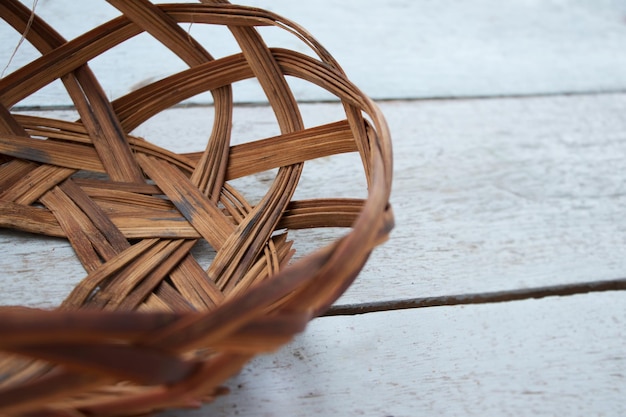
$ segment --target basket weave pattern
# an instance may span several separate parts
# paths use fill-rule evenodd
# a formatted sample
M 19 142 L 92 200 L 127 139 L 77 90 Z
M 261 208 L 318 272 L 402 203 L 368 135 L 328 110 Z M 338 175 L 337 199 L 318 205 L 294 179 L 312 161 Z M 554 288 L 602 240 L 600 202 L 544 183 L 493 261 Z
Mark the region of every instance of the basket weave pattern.
M 385 240 L 394 223 L 388 202 L 391 185 L 391 144 L 384 118 L 374 103 L 355 88 L 329 53 L 299 26 L 270 12 L 214 1 L 198 4 L 153 5 L 147 1 L 108 0 L 122 15 L 68 42 L 17 0 L 0 2 L 0 16 L 42 53 L 39 58 L 0 80 L 0 226 L 69 240 L 87 275 L 53 312 L 23 307 L 0 307 L 0 415 L 85 416 L 138 415 L 169 408 L 198 406 L 224 391 L 219 386 L 258 353 L 276 349 L 328 308 L 348 287 L 364 265 L 371 250 Z M 145 31 L 181 58 L 189 68 L 110 101 L 87 65 L 89 60 Z M 128 134 L 149 118 L 191 97 L 210 90 L 214 103 L 214 124 L 204 151 L 191 154 L 175 153 Z M 359 152 L 368 184 L 367 199 L 322 198 L 303 201 L 292 200 L 305 161 L 346 152 Z M 281 135 L 238 145 L 230 145 L 233 116 L 232 84 L 250 78 L 257 78 L 275 115 Z M 285 76 L 297 77 L 320 86 L 335 95 L 343 103 L 343 121 L 306 128 Z M 12 113 L 12 106 L 58 78 L 62 81 L 81 119 L 72 122 Z M 347 227 L 345 235 L 330 245 L 290 263 L 293 252 L 286 230 L 315 227 Z M 188 23 L 227 26 L 242 52 L 216 59 L 179 24 Z M 255 27 L 277 25 L 303 40 L 318 58 L 290 50 L 267 47 Z M 277 172 L 267 194 L 251 205 L 228 181 L 276 168 Z M 217 253 L 208 269 L 201 267 L 190 251 L 199 240 L 206 241 Z

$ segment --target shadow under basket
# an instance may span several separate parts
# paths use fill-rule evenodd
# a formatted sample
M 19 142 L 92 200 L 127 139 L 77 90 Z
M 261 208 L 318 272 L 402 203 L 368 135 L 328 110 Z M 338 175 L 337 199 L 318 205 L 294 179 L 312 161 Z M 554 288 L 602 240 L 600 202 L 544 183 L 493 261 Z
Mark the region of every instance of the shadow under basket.
M 5 228 L 68 239 L 87 274 L 55 310 L 21 306 L 0 306 L 0 416 L 106 416 L 141 415 L 171 408 L 196 407 L 226 391 L 221 386 L 255 355 L 277 349 L 305 327 L 310 320 L 326 311 L 351 284 L 375 247 L 385 241 L 394 224 L 389 202 L 392 167 L 390 136 L 383 116 L 375 104 L 350 82 L 332 56 L 300 26 L 270 12 L 214 0 L 201 4 L 152 4 L 146 1 L 109 0 L 121 16 L 68 41 L 17 0 L 0 2 L 1 17 L 40 52 L 40 56 L 0 80 L 0 225 Z M 92 59 L 142 33 L 149 34 L 185 62 L 186 69 L 143 86 L 111 101 L 86 63 Z M 203 92 L 211 92 L 214 121 L 204 152 L 178 154 L 128 133 L 159 113 Z M 298 201 L 293 199 L 305 162 L 349 151 L 359 155 L 367 185 L 364 199 L 327 197 Z M 232 145 L 233 84 L 254 77 L 265 94 L 280 132 L 278 136 Z M 338 121 L 305 129 L 299 104 L 285 78 L 294 77 L 319 86 L 337 98 Z M 16 112 L 14 106 L 57 79 L 61 81 L 78 115 L 74 122 Z M 184 28 L 190 24 L 222 26 L 241 51 L 216 59 Z M 345 227 L 344 235 L 294 260 L 290 229 Z M 267 191 L 258 201 L 248 202 L 230 181 L 270 170 L 276 173 Z M 274 26 L 298 38 L 310 49 L 309 54 L 266 46 L 258 26 Z M 216 252 L 210 266 L 201 266 L 190 249 L 203 240 Z

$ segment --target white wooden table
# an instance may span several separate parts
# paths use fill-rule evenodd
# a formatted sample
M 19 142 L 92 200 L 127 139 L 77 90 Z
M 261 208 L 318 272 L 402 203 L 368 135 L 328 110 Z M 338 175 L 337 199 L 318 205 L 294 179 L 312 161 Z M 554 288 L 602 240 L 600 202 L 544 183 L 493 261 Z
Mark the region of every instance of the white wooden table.
M 529 0 L 413 1 L 344 1 L 288 2 L 245 2 L 267 7 L 304 25 L 332 52 L 358 86 L 380 102 L 394 138 L 395 172 L 392 200 L 397 226 L 388 242 L 376 251 L 357 281 L 330 311 L 337 315 L 315 319 L 301 336 L 274 354 L 255 358 L 240 375 L 227 382 L 232 393 L 198 410 L 165 412 L 164 417 L 235 416 L 419 416 L 423 415 L 600 416 L 626 415 L 626 291 L 595 291 L 606 281 L 625 288 L 626 266 L 626 183 L 623 169 L 626 158 L 626 3 L 606 0 L 533 1 Z M 71 261 L 71 248 L 55 240 L 35 240 L 23 233 L 0 232 L 0 265 L 4 272 L 0 303 L 53 307 L 82 275 L 81 267 Z M 210 112 L 204 105 L 173 109 L 136 133 L 178 151 L 200 149 L 206 138 L 205 119 Z M 311 167 L 303 176 L 303 196 L 327 176 L 340 174 L 337 193 L 362 188 L 361 180 L 345 162 Z M 234 136 L 243 139 L 253 126 L 258 137 L 274 134 L 265 105 L 238 106 L 239 124 L 234 125 Z M 326 119 L 337 105 L 318 91 L 296 86 L 296 93 L 308 101 L 304 118 L 312 124 Z M 153 50 L 145 48 L 146 56 L 137 60 L 137 70 L 119 74 L 105 87 L 113 97 L 146 80 L 141 63 L 151 63 Z M 58 89 L 50 88 L 22 106 L 41 106 L 46 114 L 73 117 Z M 67 12 L 63 1 L 38 3 L 38 12 L 52 20 L 66 37 L 73 37 L 85 28 L 62 26 Z M 72 9 L 83 15 L 85 27 L 115 14 L 106 7 L 94 9 L 92 2 L 72 2 Z M 0 32 L 0 63 L 3 67 L 19 39 Z M 242 102 L 257 102 L 259 92 L 247 84 L 235 91 Z M 563 293 L 568 287 L 578 294 L 533 299 L 544 290 Z M 168 118 L 185 121 L 186 132 L 172 132 Z M 501 294 L 517 295 L 519 301 L 495 302 Z M 27 58 L 17 54 L 7 71 Z M 56 273 L 41 283 L 42 270 Z

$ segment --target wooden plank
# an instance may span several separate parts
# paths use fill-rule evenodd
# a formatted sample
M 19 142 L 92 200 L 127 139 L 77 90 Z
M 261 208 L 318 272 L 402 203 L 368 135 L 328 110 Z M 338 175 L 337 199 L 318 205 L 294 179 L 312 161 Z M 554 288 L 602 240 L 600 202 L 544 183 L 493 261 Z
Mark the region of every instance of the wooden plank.
M 337 4 L 331 0 L 308 2 L 246 0 L 241 3 L 268 8 L 304 26 L 331 52 L 358 86 L 376 99 L 403 98 L 491 96 L 626 90 L 626 55 L 622 53 L 626 46 L 625 3 L 607 0 L 573 0 L 566 2 L 475 0 L 460 3 L 450 0 L 435 2 L 420 0 L 407 2 L 350 0 Z M 186 68 L 184 63 L 148 36 L 140 35 L 124 47 L 94 60 L 92 66 L 107 93 L 117 97 L 156 77 Z M 37 11 L 69 40 L 120 13 L 104 1 L 93 3 L 58 0 L 37 3 Z M 201 29 L 201 25 L 184 25 L 185 29 L 205 42 L 208 50 L 217 57 L 233 53 L 238 47 L 226 29 Z M 0 24 L 0 69 L 6 65 L 21 36 Z M 37 105 L 69 104 L 61 85 L 57 84 L 22 104 Z M 308 48 L 295 38 L 267 28 L 261 31 L 271 46 L 282 46 L 305 52 Z M 266 100 L 257 84 L 244 82 L 236 85 L 235 99 L 242 102 Z M 328 99 L 328 95 L 319 89 L 299 83 L 294 83 L 295 96 L 308 100 Z M 29 61 L 36 53 L 24 42 L 9 66 L 8 72 Z M 195 99 L 206 102 L 210 96 Z
M 430 308 L 317 319 L 309 325 L 306 332 L 275 354 L 255 358 L 242 372 L 227 383 L 232 393 L 198 410 L 164 412 L 162 417 L 241 416 L 407 416 L 475 416 L 492 415 L 539 416 L 569 415 L 576 416 L 625 415 L 626 409 L 625 394 L 626 358 L 624 349 L 626 323 L 625 292 L 608 293 L 475 306 Z
M 622 213 L 626 202 L 626 184 L 621 164 L 626 156 L 626 121 L 621 115 L 626 108 L 625 95 L 434 102 L 410 104 L 390 103 L 382 106 L 390 121 L 395 147 L 395 173 L 392 199 L 397 219 L 397 227 L 388 243 L 373 255 L 369 268 L 343 300 L 367 300 L 480 292 L 626 277 L 626 221 Z
M 607 0 L 572 0 L 565 2 L 475 0 L 460 2 L 449 0 L 433 2 L 427 0 L 407 1 L 344 1 L 340 4 L 330 0 L 311 2 L 248 0 L 246 4 L 266 7 L 304 26 L 334 55 L 354 82 L 365 92 L 375 98 L 429 98 L 545 94 L 621 90 L 626 87 L 626 56 L 620 52 L 626 47 L 626 3 Z
M 626 153 L 626 95 L 611 95 L 514 99 L 393 102 L 381 104 L 390 124 L 395 146 L 395 174 L 392 198 L 397 225 L 388 242 L 376 251 L 355 283 L 342 298 L 339 304 L 369 303 L 411 298 L 520 289 L 626 277 L 626 222 L 623 215 L 626 197 L 622 168 Z M 67 293 L 66 285 L 59 287 L 59 280 L 75 282 L 83 275 L 80 265 L 71 262 L 71 252 L 57 241 L 45 240 L 41 250 L 27 237 L 2 230 L 0 234 L 0 264 L 7 275 L 18 277 L 16 285 L 38 287 L 30 300 L 5 293 L 0 302 L 51 306 Z M 333 197 L 364 197 L 366 188 L 358 156 L 349 154 L 307 162 L 296 198 Z M 198 107 L 167 111 L 139 128 L 137 133 L 158 144 L 182 153 L 203 149 L 210 131 L 212 108 Z M 275 135 L 279 130 L 268 107 L 236 107 L 233 130 L 233 143 Z M 346 233 L 343 229 L 291 232 L 298 258 Z M 272 171 L 232 181 L 253 202 L 261 198 L 273 179 Z M 302 107 L 307 127 L 335 120 L 338 104 L 311 104 Z M 54 285 L 44 290 L 43 281 Z

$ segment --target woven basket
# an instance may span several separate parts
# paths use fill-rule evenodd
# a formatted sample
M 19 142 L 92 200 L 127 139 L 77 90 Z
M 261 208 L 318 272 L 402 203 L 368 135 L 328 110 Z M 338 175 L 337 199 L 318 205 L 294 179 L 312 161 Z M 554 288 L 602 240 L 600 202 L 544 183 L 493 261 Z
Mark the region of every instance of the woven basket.
M 268 11 L 215 1 L 198 4 L 154 5 L 144 0 L 108 0 L 122 15 L 68 42 L 17 0 L 0 1 L 1 17 L 41 53 L 40 57 L 0 80 L 0 226 L 68 239 L 87 274 L 56 310 L 4 306 L 0 308 L 0 416 L 101 416 L 138 415 L 170 408 L 198 406 L 226 390 L 220 386 L 256 354 L 276 349 L 298 333 L 314 317 L 323 313 L 351 285 L 373 248 L 385 240 L 394 223 L 388 203 L 392 169 L 390 139 L 384 118 L 374 103 L 354 87 L 328 52 L 299 26 Z M 86 62 L 145 31 L 180 57 L 189 67 L 110 102 Z M 214 123 L 204 152 L 178 154 L 128 134 L 147 119 L 189 98 L 208 91 L 213 95 Z M 368 185 L 366 200 L 330 197 L 295 202 L 292 198 L 305 161 L 348 152 L 359 153 Z M 255 77 L 264 91 L 281 132 L 278 136 L 231 146 L 232 84 Z M 296 77 L 322 87 L 341 101 L 339 122 L 304 128 L 299 107 L 284 76 Z M 14 105 L 60 78 L 81 119 L 70 122 L 10 112 Z M 215 60 L 180 24 L 226 26 L 242 52 Z M 344 236 L 289 263 L 293 251 L 287 229 L 346 227 Z M 267 47 L 256 26 L 278 26 L 305 42 L 316 58 L 290 50 Z M 276 168 L 269 191 L 256 203 L 249 203 L 229 181 Z M 198 241 L 207 241 L 217 254 L 208 269 L 201 267 L 190 251 Z

